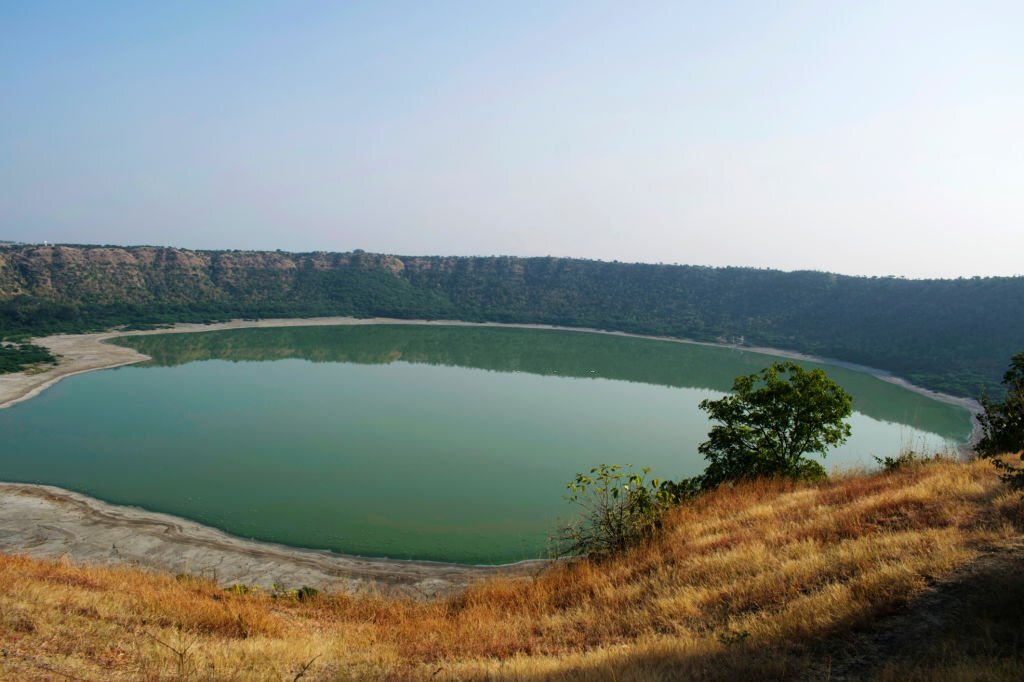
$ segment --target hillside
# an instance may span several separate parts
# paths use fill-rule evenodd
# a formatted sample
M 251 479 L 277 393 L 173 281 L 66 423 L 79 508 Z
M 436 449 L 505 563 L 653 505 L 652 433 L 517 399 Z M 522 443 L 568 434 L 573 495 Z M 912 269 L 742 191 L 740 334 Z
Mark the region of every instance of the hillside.
M 362 253 L 203 251 L 151 247 L 47 246 L 1 245 L 0 250 L 0 336 L 76 331 L 114 325 L 252 317 L 342 315 L 558 324 L 707 340 L 724 340 L 789 349 L 882 368 L 929 388 L 973 397 L 981 384 L 995 391 L 1006 362 L 1024 341 L 1024 277 L 945 280 L 849 277 L 824 273 L 619 263 L 557 258 L 469 257 L 412 257 Z
M 1019 496 L 1005 492 L 989 462 L 939 462 L 871 475 L 850 476 L 811 486 L 764 481 L 710 493 L 671 511 L 660 536 L 602 564 L 586 561 L 554 565 L 531 579 L 494 578 L 444 600 L 420 601 L 380 597 L 223 589 L 209 581 L 184 576 L 156 575 L 124 567 L 102 568 L 0 555 L 0 674 L 12 679 L 518 679 L 695 679 L 718 680 L 805 679 L 1020 679 L 1024 672 L 1019 633 L 1024 582 L 1012 566 L 1019 565 L 1022 515 Z

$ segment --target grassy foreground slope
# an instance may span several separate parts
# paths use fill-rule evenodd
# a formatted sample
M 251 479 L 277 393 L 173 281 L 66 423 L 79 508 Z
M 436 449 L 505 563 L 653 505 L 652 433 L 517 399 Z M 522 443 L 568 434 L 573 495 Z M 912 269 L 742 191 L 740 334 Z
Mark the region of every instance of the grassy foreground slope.
M 983 384 L 999 395 L 1002 370 L 1024 336 L 1024 276 L 945 280 L 851 277 L 819 272 L 782 272 L 769 270 L 607 262 L 562 258 L 396 256 L 366 253 L 202 251 L 154 247 L 55 246 L 0 246 L 0 337 L 94 329 L 123 324 L 199 321 L 243 317 L 373 316 L 553 324 L 707 340 L 739 341 L 805 352 L 886 369 L 925 387 L 973 397 Z
M 1007 493 L 987 462 L 943 462 L 872 475 L 850 476 L 813 486 L 764 481 L 710 493 L 671 512 L 661 536 L 601 565 L 586 561 L 552 566 L 531 580 L 493 580 L 445 601 L 419 602 L 335 594 L 307 598 L 223 590 L 208 582 L 149 574 L 126 568 L 94 568 L 0 556 L 0 671 L 10 678 L 133 679 L 310 679 L 717 679 L 828 678 L 837 670 L 846 677 L 1004 679 L 1024 678 L 1024 660 L 1019 642 L 1021 581 L 1004 586 L 997 598 L 1012 604 L 1010 625 L 979 612 L 957 614 L 974 629 L 930 632 L 868 661 L 860 657 L 865 634 L 927 592 L 930 582 L 968 566 L 984 549 L 1019 540 L 1024 519 L 1018 496 Z

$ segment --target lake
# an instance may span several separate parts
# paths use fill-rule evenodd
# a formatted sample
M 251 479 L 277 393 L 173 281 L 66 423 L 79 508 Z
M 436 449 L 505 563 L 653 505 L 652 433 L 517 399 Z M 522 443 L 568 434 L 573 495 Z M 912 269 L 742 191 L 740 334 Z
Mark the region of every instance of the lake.
M 701 473 L 705 463 L 696 451 L 711 425 L 697 403 L 726 394 L 736 375 L 753 373 L 771 363 L 771 356 L 742 350 L 570 331 L 442 326 L 374 325 L 259 329 L 127 337 L 117 340 L 152 357 L 147 363 L 70 377 L 33 399 L 0 411 L 0 480 L 57 485 L 109 501 L 187 517 L 243 537 L 362 555 L 479 563 L 502 563 L 547 555 L 549 535 L 574 512 L 564 498 L 567 481 L 602 462 L 651 466 L 654 477 L 675 478 Z M 864 373 L 802 361 L 805 367 L 822 367 L 855 398 L 851 440 L 824 459 L 825 469 L 876 466 L 872 455 L 893 455 L 905 447 L 928 451 L 952 448 L 969 438 L 972 417 L 965 409 L 930 399 Z

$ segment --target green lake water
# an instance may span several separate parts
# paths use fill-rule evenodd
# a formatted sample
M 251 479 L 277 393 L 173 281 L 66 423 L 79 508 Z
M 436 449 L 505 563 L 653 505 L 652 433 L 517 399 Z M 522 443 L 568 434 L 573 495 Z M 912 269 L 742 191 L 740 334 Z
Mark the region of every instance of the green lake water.
M 757 372 L 773 358 L 740 350 L 587 333 L 499 328 L 378 325 L 372 326 L 257 329 L 131 337 L 119 340 L 154 358 L 148 363 L 70 377 L 31 400 L 0 411 L 0 480 L 53 484 L 109 501 L 183 516 L 246 537 L 353 554 L 494 564 L 546 555 L 548 535 L 574 512 L 564 498 L 566 481 L 602 462 L 651 466 L 654 477 L 675 478 L 700 473 L 705 462 L 695 451 L 710 427 L 698 401 L 727 393 L 735 376 Z M 875 467 L 872 455 L 893 455 L 906 446 L 930 451 L 953 447 L 968 438 L 972 421 L 968 411 L 921 396 L 869 375 L 836 367 L 825 368 L 854 397 L 853 438 L 823 461 L 826 468 Z

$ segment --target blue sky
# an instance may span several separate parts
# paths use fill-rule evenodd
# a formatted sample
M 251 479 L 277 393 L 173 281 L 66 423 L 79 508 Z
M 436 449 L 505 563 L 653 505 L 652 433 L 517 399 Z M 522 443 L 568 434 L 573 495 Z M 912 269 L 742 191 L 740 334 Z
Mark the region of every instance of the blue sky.
M 664 2 L 611 3 L 595 2 L 0 2 L 0 239 L 297 250 L 367 250 L 409 254 L 557 255 L 636 261 L 752 266 L 916 277 L 1024 274 L 1024 2 Z

